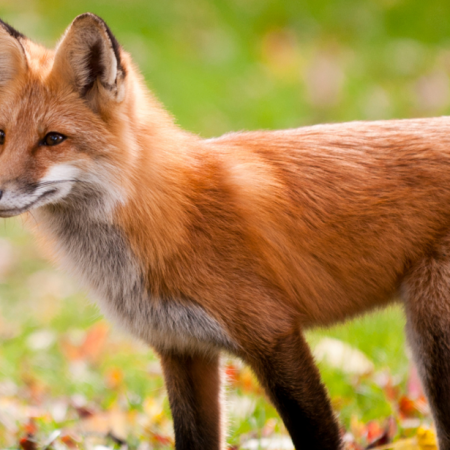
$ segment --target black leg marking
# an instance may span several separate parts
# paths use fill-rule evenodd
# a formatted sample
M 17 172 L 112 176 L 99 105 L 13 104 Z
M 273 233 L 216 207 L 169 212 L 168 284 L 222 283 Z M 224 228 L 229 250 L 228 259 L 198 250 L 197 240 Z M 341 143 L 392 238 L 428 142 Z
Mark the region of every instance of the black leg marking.
M 328 397 L 306 342 L 300 332 L 294 332 L 278 339 L 269 355 L 263 355 L 259 357 L 251 356 L 247 359 L 252 366 L 271 400 L 281 416 L 297 450 L 337 450 L 341 448 L 341 441 L 337 424 L 332 411 Z
M 219 361 L 218 356 L 193 356 L 172 354 L 162 354 L 162 363 L 174 424 L 176 450 L 218 450 L 223 448 L 223 434 L 220 406 L 220 384 Z

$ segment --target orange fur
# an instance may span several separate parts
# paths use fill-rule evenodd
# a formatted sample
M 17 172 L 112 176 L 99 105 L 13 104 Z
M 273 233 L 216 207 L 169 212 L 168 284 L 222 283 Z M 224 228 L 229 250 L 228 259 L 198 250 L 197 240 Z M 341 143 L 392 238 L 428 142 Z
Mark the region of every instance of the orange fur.
M 100 167 L 99 186 L 106 185 L 102 199 L 111 197 L 111 208 L 94 211 L 123 238 L 131 261 L 126 268 L 142 275 L 148 302 L 173 313 L 174 322 L 188 311 L 201 313 L 184 332 L 190 345 L 183 346 L 176 329 L 161 332 L 157 341 L 149 341 L 161 355 L 175 419 L 177 448 L 219 448 L 223 443 L 218 397 L 217 352 L 223 347 L 251 364 L 281 415 L 298 449 L 336 449 L 340 445 L 335 421 L 302 332 L 305 328 L 327 325 L 401 299 L 406 301 L 413 345 L 433 354 L 421 366 L 438 425 L 441 449 L 450 448 L 448 416 L 436 392 L 450 400 L 450 389 L 443 385 L 436 391 L 430 367 L 439 367 L 448 378 L 447 366 L 438 364 L 445 357 L 450 337 L 429 335 L 437 320 L 443 329 L 450 324 L 449 275 L 441 267 L 448 265 L 448 253 L 442 253 L 448 239 L 450 219 L 450 118 L 442 118 L 326 125 L 280 131 L 229 134 L 217 139 L 203 140 L 178 128 L 158 102 L 148 93 L 128 54 L 115 49 L 108 30 L 101 20 L 90 15 L 77 18 L 54 54 L 23 38 L 17 38 L 26 53 L 26 69 L 18 45 L 12 46 L 14 80 L 1 84 L 0 127 L 7 136 L 1 152 L 0 188 L 5 191 L 26 179 L 27 184 L 39 183 L 54 166 L 70 164 L 70 169 L 94 176 Z M 57 246 L 56 253 L 65 258 L 61 239 L 46 223 L 55 215 L 71 211 L 71 192 L 63 198 L 41 205 L 37 228 Z M 37 144 L 51 130 L 68 137 L 55 149 Z M 213 344 L 201 339 L 208 325 L 220 335 Z M 139 313 L 141 306 L 131 304 L 130 311 L 115 314 L 120 318 Z M 83 50 L 101 55 L 86 66 Z M 84 33 L 92 40 L 92 46 L 84 50 Z M 423 303 L 436 294 L 428 312 Z M 13 42 L 3 30 L 0 41 Z M 68 265 L 77 271 L 77 260 Z M 145 333 L 133 329 L 141 338 Z

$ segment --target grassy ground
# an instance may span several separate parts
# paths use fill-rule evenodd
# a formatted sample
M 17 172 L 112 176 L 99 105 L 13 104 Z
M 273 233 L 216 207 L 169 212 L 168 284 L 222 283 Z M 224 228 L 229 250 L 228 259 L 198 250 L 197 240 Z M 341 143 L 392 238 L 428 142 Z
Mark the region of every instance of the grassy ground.
M 177 118 L 180 125 L 208 138 L 230 130 L 295 127 L 317 122 L 441 115 L 449 112 L 450 41 L 447 22 L 450 6 L 439 0 L 401 2 L 396 0 L 352 2 L 345 0 L 284 1 L 274 0 L 170 0 L 162 2 L 142 0 L 80 0 L 73 2 L 62 0 L 1 0 L 0 16 L 30 37 L 51 47 L 76 15 L 89 10 L 102 16 L 140 67 L 150 87 Z M 56 428 L 67 434 L 65 446 L 78 436 L 101 440 L 109 429 L 116 436 L 128 437 L 131 446 L 136 446 L 141 438 L 163 447 L 170 444 L 170 417 L 158 365 L 150 350 L 109 328 L 71 279 L 52 269 L 18 220 L 0 221 L 0 446 L 14 446 L 27 431 L 45 440 Z M 399 306 L 328 330 L 314 331 L 307 336 L 314 348 L 327 335 L 362 351 L 375 366 L 369 376 L 356 376 L 322 362 L 320 369 L 342 423 L 353 432 L 361 423 L 404 414 L 398 404 L 402 393 L 407 393 L 407 379 L 410 373 L 403 334 L 404 318 Z M 228 361 L 231 434 L 229 440 L 234 446 L 257 434 L 273 435 L 284 431 L 272 407 L 264 401 L 252 376 L 235 361 Z

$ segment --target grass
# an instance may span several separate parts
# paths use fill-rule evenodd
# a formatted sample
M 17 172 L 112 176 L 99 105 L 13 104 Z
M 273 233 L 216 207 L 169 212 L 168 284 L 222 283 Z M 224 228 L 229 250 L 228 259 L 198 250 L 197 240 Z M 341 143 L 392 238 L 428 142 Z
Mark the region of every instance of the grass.
M 51 47 L 76 15 L 89 10 L 102 16 L 140 67 L 150 87 L 176 117 L 180 125 L 207 138 L 232 130 L 295 127 L 319 122 L 441 115 L 450 112 L 450 57 L 447 19 L 450 5 L 438 0 L 401 2 L 397 0 L 350 2 L 346 0 L 327 1 L 249 0 L 170 0 L 163 2 L 140 0 L 81 0 L 74 2 L 63 0 L 6 0 L 0 3 L 0 16 L 30 37 Z M 162 382 L 152 351 L 110 329 L 72 280 L 52 268 L 18 219 L 0 222 L 0 446 L 13 445 L 26 430 L 24 424 L 31 413 L 43 435 L 56 427 L 73 429 L 83 407 L 95 416 L 100 411 L 120 411 L 125 435 L 155 439 L 158 446 L 158 436 L 170 435 L 170 417 Z M 312 347 L 324 336 L 337 338 L 364 352 L 375 365 L 376 374 L 388 374 L 403 392 L 410 368 L 405 349 L 403 313 L 398 306 L 332 328 L 307 334 Z M 396 414 L 395 406 L 375 377 L 355 377 L 321 363 L 321 373 L 342 423 L 349 429 L 355 417 L 363 422 Z M 239 378 L 229 387 L 231 400 L 240 407 L 231 407 L 231 443 L 237 445 L 246 436 L 283 430 L 274 410 L 262 397 L 252 377 L 238 366 Z M 45 415 L 60 403 L 67 413 Z M 41 409 L 33 416 L 30 405 Z

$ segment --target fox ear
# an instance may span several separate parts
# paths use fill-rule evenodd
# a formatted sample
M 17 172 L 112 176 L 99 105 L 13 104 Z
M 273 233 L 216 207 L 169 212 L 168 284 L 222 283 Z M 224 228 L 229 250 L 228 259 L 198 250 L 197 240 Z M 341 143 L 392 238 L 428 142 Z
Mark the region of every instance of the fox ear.
M 111 100 L 119 102 L 123 99 L 125 71 L 121 62 L 120 47 L 117 41 L 104 21 L 94 14 L 88 13 L 76 17 L 63 36 L 56 50 L 53 71 L 72 84 L 81 97 L 85 98 L 96 109 L 100 100 Z
M 0 88 L 4 86 L 9 82 L 16 78 L 26 70 L 27 62 L 24 49 L 22 45 L 21 41 L 26 39 L 26 37 L 6 23 L 0 20 Z

